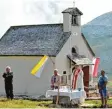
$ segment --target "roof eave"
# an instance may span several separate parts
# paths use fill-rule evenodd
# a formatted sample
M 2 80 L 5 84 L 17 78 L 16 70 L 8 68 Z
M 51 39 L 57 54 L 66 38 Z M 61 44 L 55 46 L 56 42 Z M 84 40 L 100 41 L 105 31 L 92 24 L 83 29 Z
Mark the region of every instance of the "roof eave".
M 78 14 L 74 14 L 76 15 L 80 15 L 80 16 L 84 14 L 82 12 Z M 61 12 L 64 13 L 68 13 L 73 15 L 73 13 L 71 12 Z
M 71 11 L 66 11 L 70 8 L 67 9 L 63 11 L 62 12 L 62 13 L 66 13 L 73 14 L 72 11 L 75 9 L 78 11 L 78 15 L 83 15 L 83 14 L 78 8 L 73 8 L 73 10 Z
M 33 56 L 44 56 L 46 55 L 23 55 L 11 54 L 8 55 L 7 53 L 7 55 L 5 54 L 2 55 L 0 54 L 1 57 L 5 56 L 3 57 L 7 56 L 11 56 L 9 57 L 16 56 L 18 57 L 21 56 L 19 57 L 24 56 L 28 56 L 26 57 Z M 56 57 L 56 55 L 47 55 L 47 56 L 52 57 Z

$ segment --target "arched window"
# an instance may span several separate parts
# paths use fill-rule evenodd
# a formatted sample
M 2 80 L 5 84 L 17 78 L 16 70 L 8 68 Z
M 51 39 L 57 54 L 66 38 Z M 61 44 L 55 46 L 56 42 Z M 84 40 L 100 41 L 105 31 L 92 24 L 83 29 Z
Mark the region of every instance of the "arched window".
M 78 17 L 76 15 L 72 15 L 72 25 L 78 25 Z
M 77 53 L 75 47 L 72 47 L 72 51 L 70 52 L 74 53 Z

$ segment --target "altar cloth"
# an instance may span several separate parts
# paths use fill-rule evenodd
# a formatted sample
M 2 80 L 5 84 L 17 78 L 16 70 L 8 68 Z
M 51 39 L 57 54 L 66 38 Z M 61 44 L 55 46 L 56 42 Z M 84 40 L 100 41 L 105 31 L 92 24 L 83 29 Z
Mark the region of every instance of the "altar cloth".
M 70 101 L 71 100 L 79 98 L 80 100 L 80 98 L 84 98 L 85 100 L 86 96 L 86 92 L 83 90 L 78 91 L 80 90 L 67 90 L 59 89 L 59 96 L 66 96 L 70 97 Z M 55 90 L 47 90 L 46 94 L 46 98 L 54 96 L 57 96 L 58 94 L 58 90 L 57 89 Z

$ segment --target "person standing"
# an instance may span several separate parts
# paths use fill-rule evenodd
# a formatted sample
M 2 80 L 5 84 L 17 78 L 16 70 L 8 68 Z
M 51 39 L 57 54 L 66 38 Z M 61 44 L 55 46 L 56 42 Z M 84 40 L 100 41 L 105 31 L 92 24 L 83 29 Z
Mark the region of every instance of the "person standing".
M 51 88 L 53 91 L 54 89 L 58 89 L 59 90 L 59 84 L 61 82 L 61 78 L 60 75 L 58 74 L 58 70 L 56 69 L 54 70 L 54 75 L 51 77 Z M 55 96 L 53 96 L 53 104 L 59 103 L 58 97 L 60 96 L 58 95 L 58 97 Z M 59 93 L 58 93 L 59 94 Z
M 61 78 L 59 74 L 58 75 L 58 70 L 56 68 L 54 71 L 54 74 L 51 78 L 51 88 L 52 90 L 57 89 L 58 89 L 58 83 L 62 82 L 61 81 Z
M 98 83 L 98 87 L 101 98 L 102 105 L 101 106 L 102 108 L 106 108 L 107 106 L 107 90 L 106 85 L 107 87 L 108 78 L 105 74 L 105 71 L 103 69 L 101 72 L 101 76 L 99 78 Z
M 13 97 L 13 72 L 12 72 L 10 67 L 8 65 L 6 68 L 6 72 L 3 73 L 3 76 L 5 84 L 5 90 L 7 99 L 11 99 L 12 101 Z

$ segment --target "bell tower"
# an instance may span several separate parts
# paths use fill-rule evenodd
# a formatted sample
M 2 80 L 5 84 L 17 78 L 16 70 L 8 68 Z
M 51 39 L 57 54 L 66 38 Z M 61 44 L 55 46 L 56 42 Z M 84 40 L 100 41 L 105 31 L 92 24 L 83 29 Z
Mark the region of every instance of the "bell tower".
M 72 8 L 68 8 L 66 9 L 62 12 L 63 14 L 63 28 L 64 32 L 68 32 L 72 31 L 72 27 L 81 27 L 81 15 L 83 15 L 83 13 L 76 7 L 75 6 L 75 0 L 73 3 L 74 6 Z

